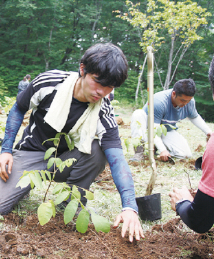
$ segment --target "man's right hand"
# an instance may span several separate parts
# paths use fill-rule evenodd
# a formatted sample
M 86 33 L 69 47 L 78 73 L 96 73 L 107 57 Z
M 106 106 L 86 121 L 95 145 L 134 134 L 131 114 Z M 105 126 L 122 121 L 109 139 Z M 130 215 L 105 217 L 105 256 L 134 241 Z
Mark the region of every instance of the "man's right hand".
M 0 176 L 2 180 L 6 182 L 9 178 L 9 175 L 7 174 L 11 174 L 13 162 L 13 158 L 12 154 L 8 153 L 2 153 L 0 156 Z M 7 166 L 7 171 L 6 169 Z
M 161 152 L 160 155 L 160 159 L 163 161 L 168 161 L 168 157 L 171 157 L 170 153 L 166 150 L 165 150 Z

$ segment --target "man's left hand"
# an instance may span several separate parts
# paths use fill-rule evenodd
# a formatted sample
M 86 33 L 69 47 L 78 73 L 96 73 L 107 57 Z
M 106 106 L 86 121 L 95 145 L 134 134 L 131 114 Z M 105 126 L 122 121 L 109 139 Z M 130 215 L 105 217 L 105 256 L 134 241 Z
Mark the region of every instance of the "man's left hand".
M 143 238 L 145 238 L 143 232 L 141 225 L 138 218 L 138 214 L 136 212 L 127 209 L 117 216 L 116 221 L 115 219 L 114 225 L 113 227 L 115 228 L 119 226 L 119 223 L 123 223 L 121 235 L 124 237 L 126 233 L 126 232 L 129 228 L 129 241 L 131 242 L 133 241 L 133 237 L 134 235 L 136 240 L 140 240 L 141 236 Z

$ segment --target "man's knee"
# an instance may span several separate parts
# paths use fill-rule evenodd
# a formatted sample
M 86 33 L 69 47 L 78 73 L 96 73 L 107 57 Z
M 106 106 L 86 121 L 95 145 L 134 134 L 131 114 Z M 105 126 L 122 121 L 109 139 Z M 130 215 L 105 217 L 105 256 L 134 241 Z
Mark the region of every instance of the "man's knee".
M 12 211 L 14 206 L 13 205 L 12 203 L 6 200 L 2 200 L 0 197 L 0 215 L 6 215 Z
M 94 140 L 92 144 L 91 154 L 91 158 L 93 162 L 94 163 L 98 165 L 100 165 L 100 167 L 105 167 L 105 165 L 107 161 L 105 155 L 100 146 L 98 140 Z

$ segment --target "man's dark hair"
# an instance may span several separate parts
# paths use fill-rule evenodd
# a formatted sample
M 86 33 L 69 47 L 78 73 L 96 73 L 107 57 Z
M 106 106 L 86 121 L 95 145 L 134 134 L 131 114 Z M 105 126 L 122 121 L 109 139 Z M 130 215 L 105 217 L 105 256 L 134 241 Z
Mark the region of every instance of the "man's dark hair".
M 107 43 L 103 44 L 99 43 L 92 46 L 86 51 L 81 59 L 80 63 L 84 64 L 84 77 L 88 73 L 97 75 L 95 77 L 95 81 L 103 86 L 108 86 L 119 87 L 127 78 L 128 63 L 125 56 L 120 48 L 111 43 Z
M 175 91 L 177 97 L 178 96 L 184 95 L 189 96 L 194 96 L 195 92 L 196 92 L 196 88 L 195 83 L 192 79 L 183 79 L 178 81 L 177 81 L 173 87 L 173 91 Z

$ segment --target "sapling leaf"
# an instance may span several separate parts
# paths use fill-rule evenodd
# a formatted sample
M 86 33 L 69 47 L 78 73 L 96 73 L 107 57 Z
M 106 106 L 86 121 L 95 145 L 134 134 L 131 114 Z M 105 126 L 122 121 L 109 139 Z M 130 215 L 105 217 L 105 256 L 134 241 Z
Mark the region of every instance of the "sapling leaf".
M 55 163 L 58 168 L 62 162 L 63 161 L 59 158 L 55 158 Z
M 141 126 L 142 125 L 141 122 L 137 121 L 136 120 L 138 130 Z
M 105 233 L 108 233 L 110 230 L 110 224 L 107 219 L 103 217 L 98 215 L 91 209 L 90 211 L 91 213 L 91 218 L 97 232 L 101 231 Z
M 46 177 L 46 172 L 43 170 L 40 171 L 40 172 L 42 179 L 44 182 L 45 184 L 47 180 Z
M 162 133 L 162 128 L 159 126 L 156 131 L 157 136 L 161 137 Z
M 52 203 L 48 201 L 46 202 L 41 204 L 38 208 L 37 212 L 39 221 L 42 226 L 49 222 L 49 221 L 53 214 L 53 210 Z
M 40 174 L 39 175 L 38 171 L 34 171 L 34 174 L 30 174 L 29 176 L 31 180 L 35 185 L 38 189 L 42 189 L 42 180 Z
M 30 179 L 31 190 L 32 189 L 33 189 L 35 185 L 33 181 Z M 30 178 L 30 177 L 29 176 L 29 178 Z
M 63 182 L 62 185 L 64 189 L 70 191 L 71 188 L 67 183 Z
M 49 170 L 54 163 L 55 161 L 55 158 L 53 157 L 49 159 L 47 165 L 47 167 Z
M 53 201 L 53 200 L 48 201 L 51 203 L 53 213 L 53 217 L 55 217 L 56 213 L 56 210 L 55 205 Z
M 31 181 L 29 175 L 25 175 L 27 176 L 21 178 L 18 182 L 16 186 L 16 188 L 20 186 L 22 188 L 20 189 L 27 187 L 30 183 Z
M 76 199 L 80 200 L 81 196 L 80 192 L 79 192 L 77 187 L 74 185 L 73 184 L 72 191 L 72 195 L 76 197 Z
M 49 157 L 50 159 L 50 157 L 56 150 L 56 148 L 54 147 L 52 147 L 48 149 L 45 153 L 44 160 L 47 160 Z
M 90 214 L 85 208 L 81 210 L 76 221 L 76 227 L 77 231 L 81 233 L 85 233 L 86 232 L 88 228 Z
M 86 193 L 84 197 L 88 199 L 86 200 L 94 200 L 94 194 L 91 192 L 87 190 L 85 190 L 85 194 Z
M 125 138 L 124 141 L 124 143 L 126 147 L 127 151 L 129 150 L 130 142 L 128 138 Z
M 54 194 L 56 194 L 60 192 L 60 190 L 61 192 L 64 187 L 62 185 L 58 184 L 57 184 L 54 188 L 52 192 Z
M 65 139 L 68 147 L 70 151 L 74 149 L 74 143 L 73 139 L 69 139 L 71 138 L 67 135 L 65 135 Z
M 48 177 L 49 181 L 53 180 L 52 179 L 51 174 L 49 171 L 46 170 L 44 171 L 45 173 Z
M 58 167 L 58 168 L 61 173 L 64 169 L 66 165 L 66 161 L 65 161 L 61 163 L 60 164 Z
M 66 207 L 64 213 L 64 223 L 67 224 L 71 221 L 72 221 L 73 218 L 77 210 L 78 206 L 78 202 L 77 200 L 73 200 L 69 202 Z
M 21 178 L 27 175 L 32 172 L 33 172 L 33 170 L 31 171 L 26 171 L 26 169 L 23 173 L 23 175 L 19 178 Z
M 141 141 L 141 137 L 139 138 L 140 137 L 136 137 L 132 139 L 132 143 L 135 148 L 138 146 L 140 146 L 142 144 Z
M 65 162 L 67 167 L 70 167 L 73 163 L 77 161 L 75 158 L 70 158 L 69 160 L 68 158 Z
M 167 132 L 167 128 L 162 124 L 161 126 L 162 130 L 162 132 L 166 137 Z
M 60 136 L 64 133 L 57 133 L 55 136 L 55 138 L 53 142 L 56 147 L 59 143 L 60 139 Z
M 42 144 L 42 146 L 45 142 L 49 141 L 52 141 L 52 143 L 55 139 L 56 141 L 56 138 L 52 138 L 45 140 Z M 59 140 L 58 138 L 57 140 Z
M 65 200 L 67 200 L 69 198 L 70 194 L 70 192 L 66 190 L 66 191 L 61 192 L 57 197 L 54 203 L 55 203 L 55 205 L 59 204 Z

